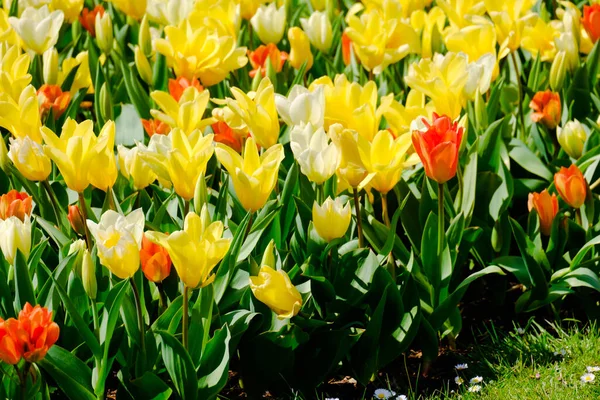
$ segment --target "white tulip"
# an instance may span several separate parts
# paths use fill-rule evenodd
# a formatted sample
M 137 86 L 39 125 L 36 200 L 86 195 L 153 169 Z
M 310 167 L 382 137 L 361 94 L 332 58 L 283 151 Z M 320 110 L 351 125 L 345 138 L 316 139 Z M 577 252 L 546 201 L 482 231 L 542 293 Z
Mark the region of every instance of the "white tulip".
M 278 8 L 276 7 L 276 3 L 273 2 L 267 5 L 261 5 L 250 21 L 254 29 L 261 41 L 265 44 L 271 43 L 276 44 L 282 39 L 285 30 L 286 20 L 285 4 Z
M 30 253 L 31 247 L 31 223 L 29 217 L 26 217 L 24 221 L 22 221 L 18 218 L 13 216 L 4 220 L 0 220 L 0 247 L 5 258 L 13 266 L 17 251 L 17 250 L 21 251 L 27 260 Z
M 338 167 L 340 157 L 338 148 L 330 141 L 323 127 L 315 128 L 309 123 L 303 126 L 295 126 L 290 133 L 290 145 L 295 158 L 300 166 L 302 173 L 307 176 L 309 180 L 318 184 L 322 184 L 333 175 Z
M 64 18 L 63 12 L 59 10 L 51 12 L 45 4 L 43 7 L 39 8 L 28 7 L 19 18 L 13 17 L 8 18 L 10 23 L 22 40 L 25 49 L 40 55 L 57 43 L 59 31 L 62 25 Z
M 288 97 L 278 94 L 275 95 L 275 101 L 277 110 L 280 116 L 288 126 L 301 125 L 309 123 L 315 128 L 322 127 L 324 123 L 325 101 L 323 86 L 319 86 L 312 92 L 300 85 L 295 85 L 291 90 Z
M 316 11 L 307 19 L 302 17 L 300 21 L 303 29 L 308 37 L 311 44 L 321 51 L 327 53 L 331 48 L 333 36 L 332 26 L 325 11 Z

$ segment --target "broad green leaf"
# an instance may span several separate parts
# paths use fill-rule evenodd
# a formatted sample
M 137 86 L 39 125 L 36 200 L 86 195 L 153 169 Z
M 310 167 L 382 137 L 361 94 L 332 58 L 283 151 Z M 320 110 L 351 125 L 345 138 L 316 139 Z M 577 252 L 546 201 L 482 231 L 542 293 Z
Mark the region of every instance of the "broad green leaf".
M 185 400 L 193 400 L 197 398 L 198 392 L 198 382 L 193 364 L 189 355 L 182 345 L 174 336 L 164 330 L 159 330 L 154 332 L 160 340 L 161 346 L 161 352 L 164 364 L 171 379 L 180 397 Z
M 37 363 L 54 379 L 61 390 L 72 400 L 95 400 L 96 398 L 90 385 L 91 381 L 91 371 L 87 365 L 72 354 L 58 345 L 54 345 L 49 350 L 45 357 Z
M 229 348 L 229 343 L 231 336 L 229 329 L 226 324 L 224 327 L 216 331 L 212 339 L 207 343 L 203 353 L 197 373 L 198 380 L 199 398 L 208 400 L 215 398 L 227 383 L 230 357 Z

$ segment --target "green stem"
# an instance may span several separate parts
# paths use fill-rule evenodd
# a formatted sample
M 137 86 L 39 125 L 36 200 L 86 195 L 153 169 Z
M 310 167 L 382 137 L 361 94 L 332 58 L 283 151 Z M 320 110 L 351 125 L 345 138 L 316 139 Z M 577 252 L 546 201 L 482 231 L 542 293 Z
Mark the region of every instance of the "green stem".
M 167 306 L 166 296 L 162 282 L 161 282 L 156 283 L 159 294 L 159 315 L 163 313 L 166 310 Z
M 444 183 L 438 183 L 438 244 L 437 248 L 438 252 L 438 256 L 440 260 L 440 267 L 441 265 L 441 260 L 444 247 L 445 231 L 444 205 Z
M 246 230 L 244 234 L 244 241 L 248 236 L 251 231 L 251 227 L 252 227 L 254 213 L 252 212 L 250 212 L 250 215 L 248 223 Z
M 60 209 L 53 191 L 47 179 L 43 181 L 41 181 L 41 182 L 50 199 L 53 209 L 57 224 L 62 231 L 62 223 L 59 212 Z
M 385 224 L 388 229 L 391 227 L 388 208 L 387 193 L 381 193 L 382 213 L 382 218 Z M 395 282 L 396 278 L 396 266 L 392 252 L 390 252 L 387 257 L 388 259 L 388 263 L 389 271 Z M 389 232 L 388 235 L 395 235 L 395 232 Z
M 511 53 L 511 59 L 514 68 L 517 81 L 518 91 L 518 110 L 521 128 L 521 133 L 520 137 L 521 141 L 526 142 L 525 123 L 523 108 L 523 90 L 521 80 L 519 74 L 518 66 L 516 57 L 516 50 Z
M 107 192 L 106 190 L 107 197 L 108 195 L 109 206 L 111 210 L 116 211 L 116 206 L 114 200 L 113 192 L 112 187 L 108 187 Z
M 355 207 L 357 223 L 358 237 L 359 246 L 360 248 L 364 247 L 364 239 L 363 234 L 361 217 L 360 210 L 360 200 L 359 202 L 358 192 L 357 188 L 353 188 L 353 192 Z
M 94 299 L 90 299 L 91 303 L 91 313 L 92 311 L 93 322 L 94 332 L 97 338 L 99 339 L 99 324 L 98 313 L 97 304 L 95 300 Z
M 182 220 L 185 220 L 186 217 L 189 212 L 190 208 L 190 201 L 186 200 L 182 200 L 184 201 L 184 206 Z
M 189 319 L 188 315 L 189 311 L 189 288 L 184 285 L 183 302 L 183 314 L 182 319 L 183 317 L 182 336 L 182 343 L 185 349 L 188 350 L 188 341 Z
M 136 284 L 132 276 L 129 280 L 131 285 L 134 297 L 137 314 L 138 323 L 138 327 L 140 331 L 140 345 L 141 355 L 144 365 L 145 363 L 145 330 L 142 312 L 142 307 L 139 292 Z
M 90 232 L 89 231 L 87 224 L 88 217 L 86 205 L 84 196 L 82 192 L 80 192 L 79 195 L 79 204 L 80 208 L 84 221 L 84 228 L 86 240 L 87 248 L 91 251 L 93 246 Z
M 580 207 L 575 210 L 576 222 L 586 230 L 587 230 L 586 227 L 583 226 L 581 211 Z

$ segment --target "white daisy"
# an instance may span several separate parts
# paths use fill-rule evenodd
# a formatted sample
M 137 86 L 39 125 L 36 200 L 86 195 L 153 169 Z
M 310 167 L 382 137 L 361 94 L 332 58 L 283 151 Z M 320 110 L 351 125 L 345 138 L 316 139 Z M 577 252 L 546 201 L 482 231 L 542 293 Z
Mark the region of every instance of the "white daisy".
M 480 392 L 482 387 L 480 386 L 482 385 L 474 385 L 468 388 L 469 393 L 470 392 Z
M 519 327 L 519 328 L 516 329 L 516 331 L 519 335 L 523 335 L 525 332 L 525 330 L 524 329 Z
M 595 375 L 592 373 L 587 373 L 583 375 L 580 378 L 583 383 L 592 383 L 595 379 Z
M 588 373 L 591 373 L 600 371 L 600 367 L 598 366 L 587 366 L 586 369 Z
M 457 385 L 462 385 L 464 383 L 464 379 L 458 376 L 456 376 L 454 380 Z
M 381 399 L 386 400 L 392 397 L 394 394 L 390 391 L 386 389 L 376 389 L 374 393 L 374 398 L 377 399 Z
M 468 365 L 467 363 L 463 363 L 461 364 L 457 364 L 455 367 L 456 370 L 463 370 L 468 369 Z
M 482 382 L 483 380 L 484 379 L 480 376 L 476 376 L 476 377 L 470 379 L 469 383 L 472 384 L 477 384 Z
M 405 395 L 400 395 L 396 397 L 396 400 L 408 400 L 408 397 Z

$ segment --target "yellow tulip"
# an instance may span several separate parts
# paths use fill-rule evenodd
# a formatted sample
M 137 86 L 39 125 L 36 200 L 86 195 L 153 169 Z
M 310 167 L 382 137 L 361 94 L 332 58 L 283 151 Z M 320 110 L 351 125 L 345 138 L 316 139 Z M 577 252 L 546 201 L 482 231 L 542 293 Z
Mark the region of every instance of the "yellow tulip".
M 88 175 L 89 182 L 96 188 L 106 191 L 114 185 L 116 181 L 118 173 L 114 152 L 115 130 L 115 125 L 113 121 L 107 121 L 101 130 L 94 147 L 96 152 L 92 157 L 89 166 L 90 169 Z
M 331 242 L 333 240 L 344 236 L 351 222 L 351 208 L 348 202 L 344 205 L 339 197 L 334 200 L 328 197 L 320 207 L 316 201 L 314 202 L 312 210 L 313 225 L 319 236 L 327 242 Z
M 236 194 L 242 205 L 247 211 L 252 212 L 256 211 L 263 207 L 275 186 L 278 176 L 279 167 L 284 157 L 283 145 L 279 144 L 272 146 L 268 149 L 259 157 L 257 147 L 252 137 L 246 141 L 243 157 L 230 147 L 217 142 L 215 150 L 216 155 L 219 161 L 227 170 L 232 180 Z
M 393 93 L 381 98 L 381 105 L 382 113 L 395 137 L 411 132 L 410 126 L 413 120 L 422 115 L 431 115 L 435 110 L 432 102 L 425 104 L 425 95 L 417 90 L 410 90 L 408 94 L 404 105 L 395 100 Z
M 63 60 L 61 70 L 58 71 L 57 84 L 61 85 L 73 69 L 77 67 L 77 70 L 74 77 L 69 91 L 72 97 L 82 88 L 88 88 L 87 93 L 92 95 L 94 92 L 94 87 L 92 82 L 88 59 L 88 51 L 79 52 L 76 57 L 68 57 Z
M 116 8 L 130 17 L 137 20 L 141 20 L 145 13 L 146 12 L 147 0 L 109 0 Z
M 338 166 L 339 160 L 339 152 L 337 148 L 330 140 L 322 127 L 318 128 L 313 127 L 310 122 L 305 125 L 298 125 L 294 126 L 290 133 L 290 146 L 296 160 L 300 166 L 301 171 L 309 180 L 318 184 L 322 184 L 334 174 Z
M 29 7 L 21 14 L 20 18 L 10 17 L 9 22 L 22 40 L 23 46 L 27 50 L 40 55 L 55 45 L 58 39 L 58 35 L 64 19 L 64 13 L 59 10 L 50 12 L 47 5 L 42 6 L 40 9 Z
M 536 16 L 528 19 L 522 33 L 521 44 L 521 48 L 522 48 L 530 52 L 533 58 L 536 58 L 539 53 L 541 61 L 553 61 L 557 51 L 556 47 L 555 40 L 560 37 L 560 32 L 553 22 L 559 22 L 555 21 L 547 23 L 541 18 Z
M 156 134 L 151 137 L 147 146 L 142 143 L 137 142 L 138 154 L 150 167 L 155 174 L 161 186 L 169 190 L 172 186 L 170 179 L 167 160 L 172 147 L 172 141 L 170 135 Z
M 485 7 L 492 20 L 496 29 L 498 45 L 500 45 L 499 58 L 503 58 L 506 52 L 517 50 L 521 44 L 521 38 L 525 24 L 525 20 L 531 13 L 531 9 L 535 4 L 536 0 L 510 0 L 504 1 L 488 0 L 484 0 Z
M 88 219 L 86 222 L 90 232 L 95 240 L 98 252 L 98 256 L 101 264 L 111 271 L 114 275 L 122 279 L 132 278 L 140 266 L 140 259 L 139 252 L 141 245 L 144 232 L 145 217 L 142 209 L 138 208 L 126 216 L 124 216 L 112 210 L 106 211 L 101 217 L 98 224 Z
M 11 46 L 5 43 L 0 43 L 0 93 L 9 95 L 17 103 L 26 86 L 30 83 L 32 78 L 28 71 L 30 63 L 30 55 L 21 53 L 19 46 L 15 45 Z
M 10 150 L 7 155 L 20 173 L 27 179 L 33 181 L 43 181 L 47 179 L 52 170 L 50 158 L 45 154 L 42 146 L 28 137 L 20 139 L 10 139 Z
M 188 20 L 184 20 L 179 26 L 169 26 L 165 28 L 166 39 L 159 39 L 155 40 L 156 51 L 166 57 L 168 65 L 174 69 L 176 76 L 191 80 L 195 77 L 199 78 L 204 86 L 212 86 L 222 81 L 231 71 L 245 66 L 248 61 L 245 47 L 237 47 L 235 36 L 224 35 L 216 29 L 204 25 L 192 26 Z
M 164 145 L 169 147 L 156 151 L 152 151 L 145 147 L 138 145 L 142 159 L 146 161 L 159 178 L 171 182 L 177 194 L 187 201 L 191 200 L 194 196 L 195 186 L 199 176 L 205 172 L 207 164 L 213 153 L 213 134 L 202 136 L 201 132 L 197 130 L 192 132 L 189 136 L 176 127 L 166 138 Z
M 178 102 L 168 93 L 161 91 L 155 91 L 151 93 L 151 97 L 163 111 L 151 110 L 151 114 L 154 118 L 167 124 L 173 129 L 178 128 L 182 130 L 186 135 L 190 135 L 194 130 L 198 130 L 202 131 L 214 121 L 212 118 L 202 119 L 204 113 L 210 97 L 208 90 L 204 90 L 200 92 L 195 88 L 190 86 L 185 89 Z
M 368 170 L 360 156 L 358 145 L 359 140 L 364 138 L 359 138 L 358 132 L 350 129 L 345 129 L 339 124 L 330 126 L 329 133 L 341 156 L 337 172 L 339 178 L 348 185 L 353 188 L 357 188 L 366 179 L 368 179 Z
M 304 31 L 298 27 L 293 27 L 288 30 L 288 40 L 290 44 L 290 52 L 288 62 L 292 67 L 298 70 L 306 63 L 306 71 L 310 70 L 313 64 L 314 57 L 311 51 L 310 44 L 308 37 Z
M 387 130 L 382 130 L 377 133 L 372 142 L 368 142 L 365 140 L 359 140 L 358 147 L 360 156 L 368 172 L 374 176 L 369 180 L 368 185 L 383 194 L 387 194 L 398 182 L 404 169 L 417 164 L 421 161 L 416 153 L 408 154 L 412 146 L 411 134 L 407 133 L 403 134 L 396 138 Z
M 296 287 L 292 284 L 290 279 L 286 272 L 282 270 L 276 270 L 271 267 L 266 265 L 262 265 L 259 272 L 258 276 L 249 278 L 250 282 L 250 287 L 256 299 L 268 306 L 272 311 L 276 313 L 278 319 L 285 319 L 290 318 L 298 314 L 302 306 L 302 298 Z
M 269 78 L 263 78 L 255 92 L 251 92 L 247 94 L 235 87 L 231 89 L 234 99 L 228 98 L 226 101 L 227 106 L 234 116 L 238 118 L 242 121 L 252 135 L 257 144 L 263 148 L 267 149 L 275 145 L 278 141 L 280 128 L 279 119 L 275 102 L 275 93 L 274 88 Z
M 421 36 L 421 56 L 424 58 L 429 58 L 436 52 L 441 51 L 440 47 L 442 42 L 441 38 L 443 29 L 446 21 L 446 16 L 440 7 L 432 7 L 427 14 L 424 10 L 416 10 L 411 16 L 410 21 L 411 25 L 415 30 L 417 34 Z
M 369 81 L 363 86 L 356 82 L 349 82 L 347 78 L 344 74 L 340 74 L 335 77 L 334 83 L 327 75 L 314 81 L 309 88 L 312 91 L 316 90 L 319 85 L 323 85 L 325 96 L 325 128 L 327 131 L 332 124 L 340 124 L 345 128 L 352 129 L 358 132 L 370 142 L 377 132 L 381 118 L 381 110 L 377 108 L 377 88 L 374 81 Z
M 470 19 L 474 16 L 482 16 L 486 10 L 485 5 L 483 0 L 437 0 L 436 3 L 444 12 L 452 26 L 459 28 L 465 27 L 471 24 Z
M 51 0 L 50 7 L 53 10 L 59 10 L 63 12 L 66 22 L 72 23 L 77 20 L 83 8 L 84 0 Z
M 583 125 L 576 118 L 574 120 L 567 122 L 564 127 L 557 126 L 557 138 L 560 145 L 570 157 L 577 159 L 581 157 L 584 145 L 588 135 Z
M 270 43 L 277 44 L 282 38 L 284 33 L 286 21 L 286 8 L 285 4 L 278 8 L 277 7 L 275 2 L 268 5 L 262 5 L 257 11 L 251 19 L 251 24 L 259 38 L 265 45 Z
M 42 58 L 43 60 L 43 75 L 44 83 L 51 85 L 56 85 L 57 81 L 59 68 L 58 63 L 58 52 L 55 48 L 51 48 L 44 53 Z
M 414 28 L 408 23 L 397 18 L 385 19 L 384 14 L 379 10 L 374 8 L 364 12 L 358 17 L 350 12 L 347 17 L 348 27 L 345 32 L 352 41 L 354 50 L 362 65 L 369 71 L 379 75 L 388 65 L 398 62 L 410 53 L 420 53 L 420 38 Z
M 100 15 L 100 13 L 96 14 L 95 20 L 95 24 L 96 42 L 101 51 L 106 55 L 109 55 L 112 50 L 113 46 L 113 41 L 114 37 L 112 19 L 109 13 L 105 12 L 104 14 Z
M 328 53 L 332 45 L 333 33 L 331 23 L 326 12 L 314 11 L 309 18 L 300 18 L 301 25 L 309 40 L 312 45 L 319 50 L 325 53 Z
M 214 268 L 222 259 L 228 251 L 231 240 L 222 238 L 224 227 L 221 221 L 212 222 L 206 206 L 204 204 L 199 216 L 192 212 L 188 213 L 184 222 L 184 229 L 167 235 L 160 232 L 146 232 L 146 237 L 151 241 L 162 246 L 167 250 L 179 277 L 185 286 L 190 288 L 203 287 L 214 281 L 215 276 L 212 272 Z
M 83 192 L 90 184 L 89 174 L 104 174 L 104 166 L 100 166 L 98 170 L 94 171 L 90 170 L 93 160 L 101 149 L 97 149 L 97 143 L 100 138 L 96 137 L 93 131 L 93 124 L 91 120 L 87 120 L 79 124 L 74 120 L 68 118 L 62 128 L 60 137 L 46 127 L 41 127 L 41 133 L 46 144 L 44 147 L 46 153 L 56 164 L 64 178 L 66 185 L 71 189 L 79 193 Z M 105 127 L 100 136 L 107 135 L 110 130 Z M 103 145 L 107 139 L 102 139 Z
M 18 249 L 24 255 L 26 260 L 29 256 L 31 248 L 31 225 L 30 218 L 26 217 L 23 221 L 14 215 L 8 218 L 0 221 L 0 245 L 4 258 L 13 266 Z
M 452 52 L 462 52 L 468 55 L 468 59 L 472 62 L 477 60 L 486 54 L 496 55 L 496 33 L 493 24 L 486 22 L 479 24 L 475 24 L 457 30 L 451 31 L 446 35 L 445 40 L 447 49 Z M 499 69 L 496 65 L 495 69 Z
M 118 153 L 119 169 L 122 175 L 127 179 L 132 179 L 135 190 L 142 190 L 156 180 L 157 176 L 146 161 L 139 155 L 139 148 L 136 147 L 129 149 L 119 144 L 118 149 Z
M 140 76 L 147 84 L 151 85 L 153 80 L 153 74 L 152 69 L 149 62 L 147 58 L 143 53 L 140 46 L 134 46 L 134 59 L 136 68 Z
M 194 1 L 184 0 L 149 0 L 147 6 L 147 15 L 151 21 L 155 22 L 161 25 L 177 25 L 187 18 L 193 9 L 194 5 Z
M 198 22 L 192 25 L 201 24 L 211 26 L 223 35 L 229 35 L 237 39 L 239 33 L 242 19 L 240 14 L 238 5 L 236 1 L 228 0 L 196 0 L 194 9 L 188 17 L 190 21 Z
M 254 16 L 260 5 L 268 2 L 270 0 L 238 0 L 240 7 L 240 14 L 243 19 L 250 20 Z
M 41 127 L 38 99 L 36 91 L 32 85 L 28 85 L 22 92 L 16 101 L 6 93 L 0 93 L 0 125 L 12 133 L 14 137 L 19 138 L 29 137 L 37 143 L 42 143 L 42 138 L 40 134 L 40 125 Z
M 15 45 L 20 46 L 19 38 L 17 34 L 9 22 L 9 18 L 8 13 L 5 9 L 0 8 L 0 42 L 3 42 L 10 46 Z

